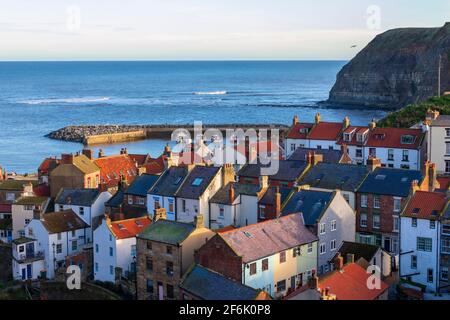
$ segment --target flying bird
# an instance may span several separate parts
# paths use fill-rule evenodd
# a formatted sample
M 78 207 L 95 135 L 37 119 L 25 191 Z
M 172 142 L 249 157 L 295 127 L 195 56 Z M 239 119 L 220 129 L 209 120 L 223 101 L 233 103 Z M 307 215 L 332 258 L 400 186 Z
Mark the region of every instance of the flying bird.
M 351 48 L 356 48 L 358 46 L 356 45 L 352 45 Z

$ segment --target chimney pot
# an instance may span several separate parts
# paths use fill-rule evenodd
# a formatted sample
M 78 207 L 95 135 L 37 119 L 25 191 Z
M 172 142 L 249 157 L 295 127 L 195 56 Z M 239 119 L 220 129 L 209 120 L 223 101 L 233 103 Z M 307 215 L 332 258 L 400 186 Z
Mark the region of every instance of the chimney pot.
M 321 120 L 321 116 L 320 113 L 317 113 L 315 116 L 315 123 L 318 124 L 319 124 Z
M 204 226 L 204 218 L 202 214 L 198 214 L 198 215 L 194 217 L 194 224 L 196 228 L 203 228 Z
M 232 183 L 230 184 L 229 195 L 229 202 L 232 203 L 234 202 L 235 196 L 235 191 L 234 184 Z
M 104 157 L 104 153 L 103 149 L 99 149 L 98 154 L 98 158 L 100 158 Z
M 293 125 L 294 125 L 298 124 L 298 117 L 296 114 L 293 118 Z

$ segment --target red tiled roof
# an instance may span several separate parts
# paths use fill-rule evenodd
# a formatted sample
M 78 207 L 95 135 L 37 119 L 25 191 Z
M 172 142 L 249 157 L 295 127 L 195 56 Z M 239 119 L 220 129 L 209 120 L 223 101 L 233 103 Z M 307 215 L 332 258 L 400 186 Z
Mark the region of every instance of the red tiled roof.
M 420 145 L 422 141 L 423 134 L 421 129 L 414 129 L 392 128 L 376 128 L 370 132 L 368 140 L 366 144 L 367 147 L 388 147 L 392 148 L 413 149 L 417 149 Z M 407 135 L 411 135 L 415 137 L 414 142 L 411 144 L 401 143 L 401 137 Z
M 345 265 L 341 271 L 336 270 L 320 279 L 319 280 L 319 289 L 324 289 L 329 288 L 330 294 L 334 294 L 338 300 L 376 300 L 382 293 L 388 289 L 388 285 L 383 281 L 381 281 L 380 289 L 369 289 L 367 285 L 367 279 L 372 274 L 368 274 L 364 268 L 355 263 L 351 263 L 346 265 Z
M 130 219 L 126 220 L 123 220 L 111 222 L 110 228 L 113 233 L 117 239 L 122 239 L 134 237 L 140 232 L 146 228 L 152 221 L 147 217 L 141 217 L 139 218 Z
M 438 177 L 437 180 L 439 182 L 440 186 L 439 190 L 443 190 L 445 191 L 449 189 L 450 185 L 450 177 Z
M 121 155 L 109 156 L 95 159 L 94 162 L 100 169 L 101 182 L 106 183 L 108 187 L 113 187 L 119 185 L 121 173 L 124 175 L 127 182 L 131 183 L 137 175 L 137 169 L 134 162 L 131 157 L 126 154 Z
M 38 169 L 38 173 L 46 175 L 49 174 L 49 170 L 53 169 L 54 168 L 60 163 L 60 160 L 53 158 L 47 158 L 43 160 Z
M 370 131 L 368 127 L 356 126 L 349 126 L 343 133 L 339 138 L 337 144 L 342 144 L 360 146 L 364 145 L 365 141 L 361 142 L 357 142 L 357 133 L 362 133 L 366 131 Z M 344 141 L 344 139 L 343 134 L 346 133 L 350 133 L 353 132 L 352 136 L 351 141 Z
M 0 204 L 0 213 L 12 213 L 12 205 L 10 204 Z
M 408 217 L 413 217 L 423 219 L 434 219 L 438 218 L 439 214 L 444 210 L 447 202 L 445 193 L 420 191 L 417 191 L 412 197 L 405 209 L 402 215 Z
M 149 174 L 160 174 L 164 171 L 165 167 L 164 162 L 164 157 L 162 154 L 161 156 L 155 159 L 151 159 L 148 163 L 143 166 L 144 167 L 146 168 L 146 173 Z
M 140 166 L 141 166 L 147 163 L 147 159 L 152 159 L 146 154 L 129 154 L 132 160 Z
M 33 192 L 34 192 L 36 196 L 45 197 L 50 197 L 50 188 L 48 185 L 44 184 L 41 184 L 33 188 Z
M 220 229 L 214 230 L 216 233 L 222 233 L 236 229 L 234 226 L 226 226 L 228 227 L 224 227 Z
M 336 140 L 338 139 L 343 127 L 343 123 L 333 122 L 319 122 L 318 124 L 314 125 L 307 138 L 309 139 L 320 140 Z
M 311 123 L 297 123 L 297 124 L 293 126 L 287 135 L 287 138 L 290 139 L 306 139 L 309 131 L 313 126 L 313 124 Z M 299 131 L 302 129 L 308 129 L 308 131 L 307 133 L 303 133 Z

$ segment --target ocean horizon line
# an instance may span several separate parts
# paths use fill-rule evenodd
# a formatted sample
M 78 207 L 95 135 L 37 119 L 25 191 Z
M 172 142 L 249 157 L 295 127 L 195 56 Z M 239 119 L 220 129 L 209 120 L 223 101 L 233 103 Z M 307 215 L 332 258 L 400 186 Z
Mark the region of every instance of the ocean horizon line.
M 346 59 L 294 59 L 104 59 L 96 60 L 92 59 L 80 60 L 72 59 L 64 60 L 53 60 L 43 59 L 41 60 L 0 60 L 0 63 L 11 62 L 345 62 L 350 60 Z

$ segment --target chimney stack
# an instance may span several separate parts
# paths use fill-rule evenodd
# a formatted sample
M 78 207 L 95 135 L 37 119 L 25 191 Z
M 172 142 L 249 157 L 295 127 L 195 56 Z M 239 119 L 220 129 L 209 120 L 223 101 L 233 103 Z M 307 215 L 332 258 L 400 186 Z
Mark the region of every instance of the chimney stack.
M 346 260 L 347 258 L 347 263 L 352 263 L 356 262 L 354 260 L 354 254 L 349 253 L 345 256 L 347 257 Z
M 343 258 L 340 253 L 338 253 L 335 258 L 334 264 L 335 268 L 335 269 L 341 271 L 343 267 L 344 263 L 343 262 Z
M 225 186 L 229 183 L 231 182 L 235 182 L 235 173 L 234 168 L 232 164 L 224 164 L 222 168 L 222 185 Z
M 320 113 L 317 113 L 315 116 L 315 124 L 319 124 L 321 120 L 321 116 Z
M 108 187 L 106 183 L 103 182 L 98 184 L 98 188 L 100 193 L 108 191 Z
M 429 190 L 427 191 L 434 192 L 436 188 L 439 188 L 439 184 L 437 180 L 437 176 L 436 165 L 435 163 L 430 163 L 429 166 L 428 176 L 429 182 Z
M 88 148 L 82 150 L 82 154 L 86 156 L 88 159 L 93 160 L 93 151 L 90 149 L 86 149 Z
M 164 208 L 157 208 L 159 209 L 155 209 L 154 212 L 153 222 L 155 222 L 161 219 L 165 220 L 167 216 L 166 215 L 166 209 Z
M 73 164 L 74 157 L 73 154 L 62 154 L 61 157 L 61 163 L 64 164 Z
M 308 155 L 307 156 L 307 163 L 312 166 L 313 166 L 320 162 L 323 162 L 323 155 L 321 154 L 317 154 L 313 151 L 309 151 Z
M 416 191 L 420 190 L 419 183 L 419 181 L 417 180 L 413 180 L 411 183 L 411 194 L 414 195 Z
M 203 228 L 204 226 L 204 218 L 202 214 L 198 214 L 198 215 L 194 217 L 194 224 L 196 228 Z
M 103 149 L 99 149 L 98 154 L 98 158 L 100 158 L 104 157 L 104 153 Z
M 294 125 L 298 124 L 299 120 L 298 122 L 298 117 L 296 114 L 293 118 L 293 125 Z
M 234 202 L 235 196 L 235 192 L 234 183 L 232 183 L 230 184 L 229 195 L 229 202 L 232 204 Z
M 374 130 L 376 127 L 376 123 L 375 119 L 371 119 L 373 120 L 369 123 L 369 128 L 370 130 Z
M 281 212 L 281 196 L 280 189 L 277 185 L 275 195 L 275 217 L 278 218 L 280 216 Z
M 367 160 L 367 167 L 371 173 L 372 172 L 376 169 L 376 168 L 381 167 L 381 160 L 378 158 L 373 157 L 369 157 Z
M 266 175 L 262 175 L 259 177 L 259 181 L 260 189 L 263 189 L 268 188 L 269 184 L 268 180 L 268 176 Z
M 350 125 L 350 120 L 348 116 L 346 116 L 343 121 L 343 129 L 347 129 Z

